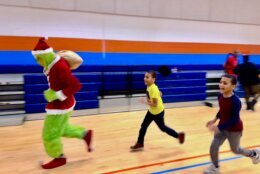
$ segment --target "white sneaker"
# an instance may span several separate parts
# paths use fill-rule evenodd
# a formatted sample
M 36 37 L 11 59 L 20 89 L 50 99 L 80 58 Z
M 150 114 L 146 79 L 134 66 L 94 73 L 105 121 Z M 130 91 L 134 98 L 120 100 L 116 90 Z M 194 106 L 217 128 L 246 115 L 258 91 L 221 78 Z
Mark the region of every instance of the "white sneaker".
M 253 150 L 256 154 L 256 156 L 252 157 L 251 157 L 253 165 L 254 164 L 258 164 L 260 161 L 260 148 L 256 148 L 258 149 L 253 149 Z
M 208 167 L 208 168 L 204 170 L 203 174 L 219 174 L 220 173 L 219 168 L 216 168 L 213 164 Z

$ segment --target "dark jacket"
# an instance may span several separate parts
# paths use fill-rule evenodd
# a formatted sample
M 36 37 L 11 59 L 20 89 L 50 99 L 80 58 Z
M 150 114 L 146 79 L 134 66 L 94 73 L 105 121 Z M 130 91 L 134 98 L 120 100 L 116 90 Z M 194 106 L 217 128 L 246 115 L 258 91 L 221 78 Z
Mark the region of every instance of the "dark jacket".
M 259 79 L 258 74 L 259 76 L 259 71 L 255 64 L 254 64 L 250 62 L 246 62 L 246 63 L 241 64 L 237 66 L 234 70 L 234 71 L 238 76 L 238 78 L 240 82 L 243 86 L 248 86 L 255 85 L 259 84 Z

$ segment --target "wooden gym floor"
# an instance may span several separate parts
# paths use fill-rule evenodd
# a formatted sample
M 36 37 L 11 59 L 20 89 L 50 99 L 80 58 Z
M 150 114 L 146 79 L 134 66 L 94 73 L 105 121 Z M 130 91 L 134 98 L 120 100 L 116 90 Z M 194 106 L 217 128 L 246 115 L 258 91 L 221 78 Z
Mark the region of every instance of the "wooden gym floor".
M 209 160 L 209 148 L 213 135 L 209 132 L 205 126 L 206 122 L 214 117 L 218 109 L 201 106 L 197 107 L 166 109 L 165 120 L 167 125 L 173 128 L 177 131 L 185 131 L 187 136 L 185 144 L 181 145 L 174 139 L 160 131 L 153 122 L 148 129 L 145 141 L 145 147 L 143 151 L 133 152 L 129 152 L 129 147 L 135 143 L 140 125 L 145 115 L 146 111 L 118 113 L 71 118 L 71 123 L 83 126 L 94 130 L 94 141 L 95 151 L 91 153 L 86 152 L 83 141 L 76 139 L 63 139 L 64 148 L 64 152 L 68 159 L 68 164 L 60 168 L 49 170 L 42 170 L 37 163 L 42 160 L 46 162 L 51 159 L 45 154 L 41 139 L 41 132 L 43 121 L 28 121 L 22 126 L 0 127 L 0 174 L 11 174 L 15 173 L 24 174 L 75 174 L 120 173 L 124 174 L 133 173 L 139 174 L 152 173 L 159 173 L 200 174 L 207 167 Z M 260 174 L 260 165 L 253 165 L 250 159 L 233 154 L 229 151 L 229 147 L 226 141 L 220 149 L 221 168 L 221 172 L 227 174 Z M 244 122 L 244 129 L 243 136 L 241 140 L 241 146 L 248 148 L 260 147 L 260 103 L 256 107 L 256 112 L 242 110 L 241 117 Z

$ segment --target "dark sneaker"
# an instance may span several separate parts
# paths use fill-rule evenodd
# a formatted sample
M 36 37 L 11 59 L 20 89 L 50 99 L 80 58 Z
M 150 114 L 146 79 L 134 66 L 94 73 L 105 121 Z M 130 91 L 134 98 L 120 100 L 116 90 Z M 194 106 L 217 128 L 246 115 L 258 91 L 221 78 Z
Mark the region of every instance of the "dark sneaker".
M 182 144 L 185 142 L 185 133 L 184 132 L 180 132 L 179 135 L 178 140 L 179 138 L 179 143 Z
M 251 108 L 249 108 L 253 111 L 255 111 L 254 107 L 257 102 L 255 99 L 251 102 L 250 101 Z
M 250 102 L 246 102 L 247 107 L 246 110 L 250 110 L 251 108 Z
M 136 143 L 136 144 L 130 147 L 130 149 L 135 150 L 143 149 L 144 145 L 142 144 Z

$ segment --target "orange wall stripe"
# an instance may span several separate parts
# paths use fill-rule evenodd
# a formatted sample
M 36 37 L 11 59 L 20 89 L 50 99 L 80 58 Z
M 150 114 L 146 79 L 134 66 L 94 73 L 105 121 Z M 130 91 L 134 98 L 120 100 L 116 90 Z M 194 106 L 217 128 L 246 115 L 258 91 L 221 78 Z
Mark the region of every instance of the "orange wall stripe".
M 242 52 L 247 52 L 251 54 L 260 54 L 260 45 L 236 44 L 227 44 L 205 43 L 201 43 L 167 42 L 159 42 L 137 41 L 108 40 L 103 41 L 96 39 L 64 38 L 50 37 L 47 42 L 52 47 L 56 50 L 67 50 L 93 52 L 100 52 L 104 51 L 109 52 L 139 53 L 175 53 L 198 54 L 225 54 L 234 50 L 239 50 Z M 37 42 L 39 37 L 33 37 L 11 36 L 0 36 L 0 50 L 32 50 L 35 46 Z M 101 47 L 104 46 L 104 48 Z
M 202 43 L 194 43 L 172 42 L 158 42 L 126 41 L 121 41 L 107 40 L 106 43 L 106 51 L 109 52 L 127 52 L 148 53 L 188 53 L 193 54 L 191 53 L 196 53 L 221 54 L 225 54 L 234 50 L 239 50 L 242 52 L 248 52 L 251 54 L 259 54 L 260 52 L 260 45 L 256 45 L 234 44 L 224 44 Z
M 80 51 L 101 52 L 102 50 L 102 42 L 101 40 L 93 39 L 87 39 L 67 38 L 59 38 L 50 37 L 47 41 L 48 45 L 54 48 L 54 50 L 67 50 Z M 30 37 L 10 36 L 0 36 L 0 50 L 33 50 L 40 37 Z

